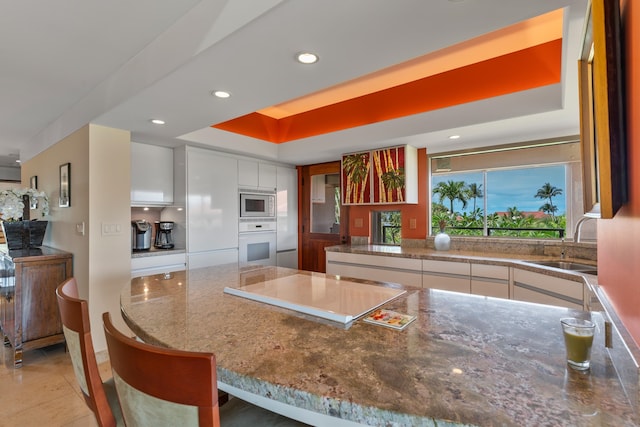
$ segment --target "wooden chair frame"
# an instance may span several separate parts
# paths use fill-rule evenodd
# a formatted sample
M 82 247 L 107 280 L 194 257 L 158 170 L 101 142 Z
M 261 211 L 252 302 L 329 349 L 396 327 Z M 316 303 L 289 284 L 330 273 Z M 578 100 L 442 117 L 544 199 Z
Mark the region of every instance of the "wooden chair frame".
M 109 313 L 103 313 L 103 322 L 112 369 L 129 386 L 159 399 L 185 405 L 198 407 L 199 426 L 220 426 L 215 355 L 211 353 L 191 352 L 157 347 L 137 341 L 124 335 L 114 327 Z M 169 374 L 166 369 L 172 370 Z M 124 415 L 126 421 L 126 409 Z
M 77 333 L 79 337 L 79 344 L 82 360 L 82 366 L 86 383 L 86 393 L 81 385 L 81 390 L 86 403 L 95 415 L 100 427 L 112 427 L 118 425 L 111 406 L 117 402 L 110 403 L 105 392 L 103 382 L 101 378 L 93 346 L 90 326 L 88 305 L 87 301 L 79 299 L 76 279 L 72 276 L 56 288 L 56 293 L 62 324 L 68 329 Z M 82 383 L 79 377 L 77 382 Z M 79 362 L 74 360 L 74 364 Z

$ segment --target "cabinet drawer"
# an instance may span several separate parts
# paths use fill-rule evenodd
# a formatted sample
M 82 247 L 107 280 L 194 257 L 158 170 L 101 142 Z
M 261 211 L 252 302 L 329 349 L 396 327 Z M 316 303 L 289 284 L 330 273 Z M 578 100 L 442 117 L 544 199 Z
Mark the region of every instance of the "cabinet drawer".
M 473 278 L 483 279 L 485 278 L 502 280 L 508 282 L 509 278 L 509 267 L 505 266 L 501 266 L 484 264 L 473 264 L 472 262 L 471 267 L 471 274 Z
M 508 299 L 509 297 L 509 289 L 508 282 L 496 281 L 487 281 L 472 279 L 471 284 L 471 293 L 475 295 L 479 295 L 493 297 Z
M 360 279 L 367 280 L 397 283 L 408 286 L 422 287 L 422 275 L 420 271 L 414 271 L 402 270 L 371 266 L 348 265 L 344 264 L 328 263 L 327 268 L 327 274 L 331 274 Z
M 332 263 L 351 264 L 373 266 L 398 269 L 415 270 L 413 271 L 422 272 L 422 261 L 418 259 L 402 258 L 398 257 L 382 256 L 345 253 L 328 252 L 326 254 L 327 263 Z
M 583 283 L 542 274 L 520 269 L 514 269 L 514 286 L 518 287 L 523 285 L 535 288 L 540 291 L 552 294 L 557 294 L 581 301 L 584 299 L 584 287 Z
M 156 268 L 164 266 L 180 264 L 185 265 L 186 263 L 186 258 L 185 253 L 181 253 L 177 254 L 173 254 L 152 256 L 138 257 L 131 259 L 131 270 L 138 270 L 152 268 Z
M 470 276 L 470 264 L 463 262 L 444 261 L 430 260 L 423 260 L 422 268 L 423 272 L 428 273 L 432 272 L 439 273 L 443 273 L 455 275 L 461 275 Z
M 565 307 L 574 309 L 583 310 L 583 306 L 574 301 L 567 301 L 566 299 L 555 297 L 554 296 L 537 292 L 531 289 L 519 287 L 515 286 L 514 289 L 514 294 L 512 299 L 521 301 Z
M 584 285 L 583 283 L 519 269 L 514 269 L 513 299 L 524 301 L 541 303 L 573 308 L 583 309 L 584 305 Z
M 361 279 L 399 283 L 403 285 L 421 287 L 422 283 L 421 260 L 404 258 L 344 253 L 327 252 L 326 272 L 329 274 L 339 275 Z
M 468 275 L 465 276 L 461 275 L 448 275 L 444 273 L 428 274 L 424 272 L 422 279 L 423 288 L 430 288 L 465 293 L 470 293 L 470 279 Z
M 471 292 L 472 294 L 509 299 L 509 267 L 483 264 L 471 264 Z

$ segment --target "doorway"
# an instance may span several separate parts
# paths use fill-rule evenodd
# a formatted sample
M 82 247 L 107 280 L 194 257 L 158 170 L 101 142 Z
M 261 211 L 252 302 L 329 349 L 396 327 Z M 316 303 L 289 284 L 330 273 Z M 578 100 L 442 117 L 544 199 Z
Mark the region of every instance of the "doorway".
M 340 161 L 299 167 L 300 191 L 300 225 L 299 245 L 300 249 L 299 258 L 300 269 L 321 272 L 326 272 L 326 258 L 324 248 L 328 246 L 334 246 L 348 241 L 348 207 L 342 207 L 340 189 Z

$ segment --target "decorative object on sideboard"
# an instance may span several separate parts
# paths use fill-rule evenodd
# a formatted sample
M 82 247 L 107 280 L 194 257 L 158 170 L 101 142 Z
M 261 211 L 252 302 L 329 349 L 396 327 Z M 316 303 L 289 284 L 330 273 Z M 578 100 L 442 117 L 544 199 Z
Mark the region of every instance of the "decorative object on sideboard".
M 48 196 L 43 192 L 39 192 L 33 188 L 25 188 L 23 189 L 13 189 L 0 192 L 0 215 L 2 219 L 2 229 L 9 249 L 27 249 L 31 247 L 40 247 L 42 244 L 48 221 L 44 221 L 30 220 L 32 207 L 36 212 L 36 216 L 46 216 L 49 212 Z
M 70 186 L 71 184 L 70 171 L 70 163 L 66 163 L 60 166 L 60 184 L 59 207 L 70 207 L 71 194 L 71 190 Z
M 439 224 L 440 230 L 435 237 L 434 241 L 435 249 L 438 250 L 446 251 L 450 249 L 450 245 L 451 241 L 450 236 L 445 232 L 446 224 L 446 220 L 440 220 Z

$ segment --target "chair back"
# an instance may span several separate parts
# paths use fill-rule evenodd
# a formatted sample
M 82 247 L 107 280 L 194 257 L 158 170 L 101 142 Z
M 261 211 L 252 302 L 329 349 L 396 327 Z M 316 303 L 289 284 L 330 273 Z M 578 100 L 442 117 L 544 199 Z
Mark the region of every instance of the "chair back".
M 211 353 L 191 352 L 162 348 L 140 342 L 123 334 L 114 327 L 109 313 L 103 313 L 103 320 L 106 339 L 113 375 L 125 422 L 128 427 L 143 426 L 220 426 L 215 356 Z
M 72 276 L 56 288 L 56 294 L 67 347 L 72 361 L 73 369 L 86 403 L 95 415 L 99 426 L 104 427 L 116 426 L 116 421 L 105 392 L 96 359 L 91 336 L 88 305 L 86 300 L 79 299 L 76 279 Z

